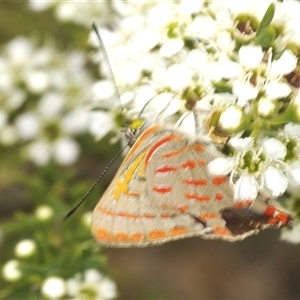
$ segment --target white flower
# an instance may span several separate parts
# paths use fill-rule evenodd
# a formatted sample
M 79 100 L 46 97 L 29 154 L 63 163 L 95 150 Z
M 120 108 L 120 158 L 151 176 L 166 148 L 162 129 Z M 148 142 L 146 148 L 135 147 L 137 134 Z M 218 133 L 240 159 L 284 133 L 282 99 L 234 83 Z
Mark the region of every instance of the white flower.
M 19 263 L 17 260 L 11 260 L 4 264 L 4 265 L 2 269 L 2 275 L 5 280 L 10 281 L 14 281 L 19 280 L 22 276 L 22 274 L 20 270 L 18 269 Z
M 288 185 L 288 181 L 286 177 L 283 173 L 283 172 L 271 166 L 269 166 L 262 174 L 263 181 L 266 188 L 271 192 L 272 196 L 277 197 L 283 194 L 286 190 Z
M 272 98 L 272 99 L 285 98 L 290 95 L 291 91 L 291 89 L 289 85 L 285 83 L 281 82 L 270 82 L 265 86 L 265 90 L 266 96 Z
M 90 115 L 90 122 L 89 127 L 90 131 L 97 139 L 101 139 L 103 137 L 112 130 L 114 126 L 114 122 L 111 115 L 107 113 L 100 111 L 96 112 L 91 112 Z
M 83 299 L 87 297 L 95 299 L 101 299 L 106 300 L 116 298 L 117 294 L 116 286 L 114 282 L 108 278 L 103 276 L 98 270 L 94 269 L 89 269 L 85 271 L 83 276 L 78 275 L 74 277 L 67 280 L 67 294 L 75 298 Z
M 63 165 L 68 165 L 74 163 L 78 158 L 80 152 L 79 145 L 72 139 L 68 137 L 61 137 L 52 143 L 45 140 L 40 140 L 33 142 L 27 146 L 27 151 L 28 157 L 38 165 L 46 165 L 50 160 L 52 155 L 58 164 Z
M 244 200 L 252 200 L 256 199 L 258 194 L 259 186 L 254 176 L 249 174 L 242 174 L 239 178 L 234 185 L 234 199 L 239 200 L 237 201 Z
M 26 75 L 25 81 L 29 90 L 30 91 L 34 93 L 41 93 L 45 91 L 49 86 L 50 80 L 49 75 L 44 71 L 33 71 Z
M 16 123 L 16 128 L 20 137 L 25 140 L 34 139 L 32 138 L 36 137 L 40 130 L 40 124 L 38 118 L 38 116 L 33 112 L 25 112 L 17 118 Z
M 100 283 L 99 289 L 99 293 L 103 299 L 112 299 L 116 298 L 117 294 L 117 291 L 115 282 L 114 282 L 108 278 L 103 278 Z
M 286 75 L 290 73 L 296 68 L 297 64 L 297 58 L 291 51 L 287 50 L 281 55 L 281 56 L 278 60 L 274 60 L 271 65 L 269 72 L 272 77 L 277 78 L 275 77 Z
M 93 92 L 95 96 L 98 100 L 107 99 L 111 98 L 115 93 L 115 90 L 111 81 L 105 80 L 99 80 L 101 81 L 97 81 L 93 86 Z
M 287 148 L 286 147 L 282 142 L 277 139 L 273 138 L 268 138 L 270 139 L 266 139 L 262 144 L 262 149 L 265 154 L 270 156 L 274 159 L 276 159 L 283 160 L 285 157 L 287 152 Z
M 210 174 L 217 175 L 226 175 L 230 173 L 233 169 L 235 165 L 236 161 L 236 159 L 232 157 L 233 158 L 227 157 L 218 157 L 208 163 L 207 168 L 207 169 Z
M 300 163 L 298 162 L 293 162 L 289 167 L 286 173 L 287 173 L 287 177 L 288 181 L 291 185 L 300 185 Z
M 256 98 L 258 94 L 259 90 L 256 88 L 251 84 L 247 82 L 242 82 L 239 80 L 237 80 L 233 82 L 233 94 L 237 96 L 238 98 L 237 104 L 242 107 L 244 107 L 248 102 L 248 101 Z
M 165 82 L 168 87 L 169 85 L 171 89 L 175 91 L 178 91 L 188 86 L 191 80 L 191 74 L 188 68 L 183 64 L 174 64 L 167 69 L 165 75 Z
M 258 103 L 258 112 L 261 117 L 270 117 L 274 114 L 276 107 L 276 106 L 273 100 L 269 99 L 271 98 L 263 97 L 265 98 L 261 98 Z
M 45 221 L 48 220 L 52 217 L 54 213 L 53 209 L 49 206 L 45 205 L 38 206 L 35 212 L 35 216 L 41 221 Z
M 78 143 L 76 142 L 72 139 L 68 137 L 62 137 L 54 142 L 53 147 L 53 156 L 57 163 L 61 165 L 70 165 L 77 161 L 78 157 L 79 157 L 80 149 Z
M 258 68 L 263 58 L 264 53 L 263 52 L 261 47 L 259 46 L 255 46 L 250 45 L 246 46 L 242 46 L 239 51 L 238 53 L 239 57 L 239 61 L 241 65 L 247 69 L 253 69 Z
M 52 118 L 58 115 L 62 110 L 65 104 L 65 102 L 62 96 L 63 95 L 58 94 L 58 93 L 51 92 L 46 94 L 40 99 L 40 100 L 37 108 L 39 112 L 40 113 L 46 118 Z
M 28 239 L 27 239 L 20 241 L 15 247 L 15 254 L 20 258 L 24 257 L 28 257 L 34 254 L 36 250 L 36 245 L 35 241 Z
M 219 121 L 220 126 L 222 126 L 222 128 L 230 130 L 234 130 L 238 128 L 241 124 L 243 120 L 242 119 L 243 115 L 241 109 L 237 108 L 239 107 L 229 106 L 221 115 Z
M 285 134 L 290 137 L 296 137 L 300 138 L 300 125 L 292 123 L 289 123 L 285 125 L 284 130 Z
M 236 149 L 236 150 L 241 151 L 246 151 L 250 150 L 253 146 L 254 145 L 254 141 L 252 137 L 242 138 L 234 137 L 230 139 L 229 144 L 230 145 Z
M 43 283 L 41 290 L 42 294 L 46 297 L 50 299 L 58 299 L 62 297 L 66 294 L 66 283 L 63 278 L 52 276 L 53 277 L 48 277 Z
M 177 53 L 183 48 L 184 44 L 183 40 L 179 39 L 171 39 L 164 43 L 160 49 L 160 54 L 164 57 L 170 57 L 175 54 Z
M 180 4 L 180 8 L 179 9 L 182 14 L 190 15 L 194 13 L 200 12 L 204 1 L 202 0 L 194 1 L 186 0 L 182 0 Z
M 40 140 L 32 143 L 29 145 L 27 151 L 28 157 L 38 165 L 45 165 L 49 162 L 51 155 L 51 150 L 49 145 L 50 144 L 45 141 Z
M 295 225 L 294 225 L 292 229 L 286 230 L 282 232 L 280 239 L 287 242 L 291 243 L 296 244 L 300 243 L 300 223 L 299 223 Z
M 90 226 L 92 217 L 92 212 L 87 212 L 83 214 L 81 218 L 81 220 L 86 227 L 89 228 L 90 228 L 91 224 Z

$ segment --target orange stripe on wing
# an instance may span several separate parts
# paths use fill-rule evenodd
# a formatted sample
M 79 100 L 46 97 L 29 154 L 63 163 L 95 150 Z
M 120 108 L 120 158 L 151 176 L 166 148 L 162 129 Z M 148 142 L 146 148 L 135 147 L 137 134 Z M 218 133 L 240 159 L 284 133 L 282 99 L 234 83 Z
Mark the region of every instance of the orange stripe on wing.
M 220 201 L 224 199 L 224 195 L 218 192 L 215 194 L 215 200 Z
M 181 168 L 186 169 L 192 169 L 196 167 L 196 161 L 194 160 L 188 160 L 182 163 L 181 164 Z
M 200 186 L 205 186 L 207 184 L 207 180 L 205 179 L 184 179 L 183 182 L 183 184 L 187 185 Z
M 216 226 L 214 229 L 214 231 L 217 235 L 224 236 L 232 236 L 232 234 L 227 228 L 220 226 Z
M 161 194 L 167 194 L 171 192 L 172 190 L 172 186 L 164 185 L 154 185 L 153 187 L 153 191 L 158 193 Z
M 161 230 L 152 230 L 154 231 L 150 231 L 148 235 L 149 239 L 158 239 L 163 238 L 167 236 L 165 231 Z
M 173 236 L 183 235 L 187 233 L 188 233 L 188 229 L 186 227 L 180 226 L 176 226 L 178 227 L 175 227 L 171 229 L 170 230 L 170 234 Z
M 213 185 L 218 186 L 222 185 L 223 184 L 227 181 L 227 177 L 225 176 L 215 176 L 212 181 Z
M 147 165 L 151 159 L 152 156 L 157 149 L 163 145 L 171 141 L 178 141 L 183 139 L 178 135 L 174 134 L 170 134 L 170 135 L 161 139 L 151 147 L 151 148 L 148 152 L 145 159 L 145 164 Z
M 160 126 L 158 125 L 153 125 L 145 130 L 134 144 L 131 148 L 129 152 L 123 161 L 123 163 L 126 162 L 131 161 L 133 156 L 136 152 L 138 149 L 138 153 L 140 151 L 140 147 L 144 142 L 144 141 L 147 137 L 160 129 Z
M 206 202 L 210 200 L 210 196 L 203 194 L 199 195 L 201 194 L 191 193 L 193 192 L 188 192 L 187 194 L 186 192 L 185 198 L 188 200 L 193 200 L 201 202 Z
M 165 174 L 163 173 L 168 173 L 172 172 L 177 171 L 178 167 L 177 169 L 177 166 L 173 165 L 163 165 L 165 166 L 160 166 L 155 169 L 155 173 L 160 173 Z

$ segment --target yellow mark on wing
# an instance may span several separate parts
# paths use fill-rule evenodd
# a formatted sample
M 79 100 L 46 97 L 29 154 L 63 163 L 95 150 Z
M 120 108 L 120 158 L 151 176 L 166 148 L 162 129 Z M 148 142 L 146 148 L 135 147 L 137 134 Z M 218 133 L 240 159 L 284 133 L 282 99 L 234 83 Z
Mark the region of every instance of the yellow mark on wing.
M 133 176 L 134 173 L 140 164 L 144 157 L 146 153 L 146 150 L 141 153 L 138 156 L 124 173 L 124 174 L 119 177 L 116 183 L 116 186 L 113 193 L 114 200 L 118 200 L 121 194 L 124 193 L 127 195 L 132 196 L 139 196 L 139 193 L 134 192 L 130 192 L 128 189 L 128 183 L 132 180 Z

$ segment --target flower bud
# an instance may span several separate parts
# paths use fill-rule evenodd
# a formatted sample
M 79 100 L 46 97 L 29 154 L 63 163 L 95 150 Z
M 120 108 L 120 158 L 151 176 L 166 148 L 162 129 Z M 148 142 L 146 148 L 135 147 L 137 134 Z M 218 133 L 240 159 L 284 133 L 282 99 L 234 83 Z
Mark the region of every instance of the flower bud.
M 36 245 L 35 241 L 28 239 L 27 239 L 20 241 L 15 247 L 15 252 L 16 256 L 20 257 L 20 258 L 24 257 L 28 257 L 33 255 L 35 253 L 36 249 Z
M 261 98 L 258 103 L 258 107 L 257 107 L 259 115 L 264 118 L 268 118 L 274 116 L 274 115 L 276 111 L 276 106 L 274 101 L 273 101 L 269 98 Z
M 21 278 L 22 274 L 20 270 L 18 269 L 19 263 L 19 261 L 15 260 L 10 260 L 3 266 L 2 271 L 3 278 L 8 281 L 15 281 Z

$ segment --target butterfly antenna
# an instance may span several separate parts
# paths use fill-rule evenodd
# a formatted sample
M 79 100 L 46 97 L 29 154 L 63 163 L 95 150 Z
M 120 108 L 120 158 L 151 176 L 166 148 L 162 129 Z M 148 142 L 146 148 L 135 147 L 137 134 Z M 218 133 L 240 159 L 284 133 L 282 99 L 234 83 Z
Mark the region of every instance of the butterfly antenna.
M 119 91 L 115 80 L 111 66 L 107 53 L 106 48 L 103 41 L 98 27 L 94 21 L 92 24 L 92 27 L 97 36 L 99 41 L 101 45 L 103 55 L 105 60 L 107 64 L 111 79 L 112 80 L 116 95 L 117 95 L 119 104 L 122 114 L 123 121 L 126 127 L 130 126 L 124 114 L 124 108 L 121 102 L 120 92 Z
M 98 184 L 104 176 L 110 167 L 114 162 L 120 155 L 125 149 L 128 145 L 127 143 L 112 159 L 109 163 L 105 168 L 101 174 L 91 187 L 89 189 L 79 202 L 65 215 L 63 219 L 65 220 L 69 217 L 77 210 L 87 197 L 93 190 Z

